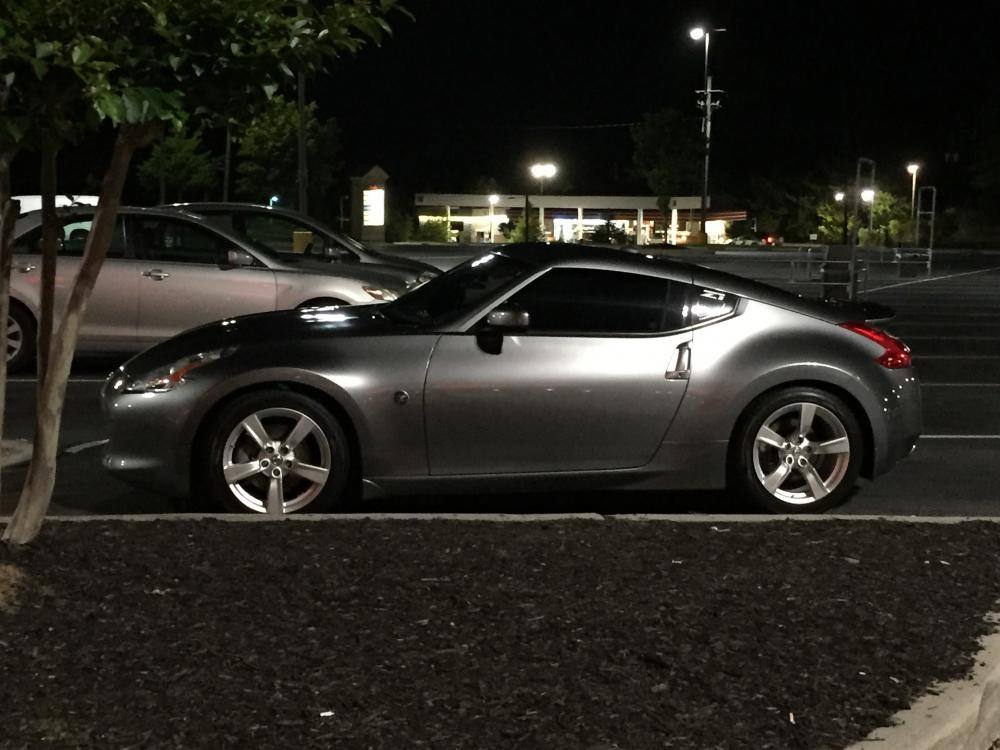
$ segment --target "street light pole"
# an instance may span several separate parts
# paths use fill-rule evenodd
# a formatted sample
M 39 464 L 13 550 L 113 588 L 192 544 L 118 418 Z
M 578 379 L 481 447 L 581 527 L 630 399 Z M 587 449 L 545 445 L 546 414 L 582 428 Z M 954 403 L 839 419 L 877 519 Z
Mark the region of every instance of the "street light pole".
M 852 200 L 853 211 L 852 212 L 855 224 L 857 226 L 859 203 L 861 196 L 861 177 L 862 163 L 871 167 L 871 184 L 874 185 L 875 179 L 875 161 L 865 157 L 859 157 L 856 166 L 856 177 Z M 857 230 L 851 232 L 850 253 L 850 274 L 851 278 L 850 291 L 850 299 L 855 300 L 857 295 Z
M 912 163 L 907 166 L 907 171 L 911 176 L 911 220 L 915 215 L 915 208 L 916 188 L 917 174 L 920 168 L 920 164 Z
M 713 103 L 711 78 L 709 74 L 709 59 L 710 35 L 712 31 L 722 32 L 724 28 L 707 30 L 701 27 L 695 27 L 689 31 L 690 37 L 696 41 L 704 38 L 704 98 L 700 103 L 704 109 L 702 129 L 704 138 L 702 197 L 701 204 L 701 232 L 706 243 L 708 239 L 707 230 L 708 194 L 711 138 L 711 119 L 712 111 L 718 107 L 718 103 Z
M 848 215 L 847 210 L 846 197 L 844 191 L 839 191 L 835 193 L 835 201 L 841 204 L 842 210 L 842 244 L 846 246 L 848 243 Z
M 544 193 L 544 184 L 543 180 L 554 177 L 557 171 L 556 166 L 550 162 L 533 164 L 530 169 L 531 175 L 539 181 L 540 191 L 540 195 Z M 528 234 L 527 227 L 527 217 L 526 215 L 525 233 L 527 241 Z M 526 194 L 525 210 L 527 215 L 528 209 L 528 203 Z M 544 226 L 540 225 L 539 230 L 544 235 Z
M 494 208 L 499 200 L 499 195 L 493 194 L 488 197 L 489 207 L 489 222 L 490 226 L 489 231 L 489 242 L 494 243 L 494 230 L 495 226 L 494 213 Z

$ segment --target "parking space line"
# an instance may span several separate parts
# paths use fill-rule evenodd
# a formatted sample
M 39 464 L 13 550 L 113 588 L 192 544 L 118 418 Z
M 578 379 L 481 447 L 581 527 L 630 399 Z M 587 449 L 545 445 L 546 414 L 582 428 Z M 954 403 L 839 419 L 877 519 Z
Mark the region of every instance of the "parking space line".
M 950 435 L 921 435 L 920 440 L 1000 440 L 1000 435 L 964 435 L 952 434 Z
M 987 273 L 1000 270 L 1000 266 L 973 271 L 953 274 L 942 276 L 938 276 L 897 283 L 880 287 L 875 287 L 864 290 L 868 293 L 909 286 L 937 281 L 947 280 L 979 274 Z
M 970 388 L 974 387 L 979 388 L 1000 388 L 1000 383 L 946 383 L 927 382 L 920 384 L 920 387 L 937 387 L 960 388 Z

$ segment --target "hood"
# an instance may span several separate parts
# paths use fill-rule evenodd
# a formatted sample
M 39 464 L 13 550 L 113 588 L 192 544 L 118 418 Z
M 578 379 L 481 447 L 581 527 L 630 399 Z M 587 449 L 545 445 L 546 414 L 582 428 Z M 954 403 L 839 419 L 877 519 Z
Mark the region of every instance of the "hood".
M 413 327 L 390 320 L 379 311 L 380 304 L 369 305 L 305 308 L 262 313 L 233 318 L 200 326 L 181 333 L 142 352 L 125 363 L 124 369 L 129 375 L 139 376 L 192 355 L 230 347 L 255 346 L 337 336 L 386 335 L 411 331 Z
M 404 290 L 409 288 L 417 275 L 404 269 L 379 264 L 359 263 L 333 263 L 320 259 L 309 259 L 292 256 L 271 260 L 269 266 L 276 271 L 295 273 L 303 273 L 350 279 L 363 283 L 368 283 L 394 290 Z

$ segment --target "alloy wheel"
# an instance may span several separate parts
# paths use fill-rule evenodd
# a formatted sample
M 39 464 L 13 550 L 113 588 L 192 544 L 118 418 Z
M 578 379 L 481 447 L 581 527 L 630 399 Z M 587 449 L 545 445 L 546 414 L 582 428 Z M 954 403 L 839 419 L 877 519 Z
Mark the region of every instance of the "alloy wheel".
M 254 512 L 273 514 L 292 513 L 309 505 L 323 490 L 331 476 L 332 454 L 330 441 L 318 424 L 306 414 L 291 408 L 268 408 L 253 412 L 238 423 L 232 430 L 223 448 L 221 469 L 228 489 L 241 505 Z
M 8 323 L 6 355 L 8 362 L 14 359 L 20 352 L 24 344 L 24 332 L 21 326 L 13 316 L 8 316 Z
M 806 505 L 820 500 L 836 490 L 847 473 L 851 458 L 851 446 L 847 430 L 842 420 L 832 411 L 818 404 L 809 402 L 797 402 L 782 406 L 765 419 L 756 433 L 753 449 L 753 466 L 757 477 L 764 489 L 779 501 L 794 505 Z

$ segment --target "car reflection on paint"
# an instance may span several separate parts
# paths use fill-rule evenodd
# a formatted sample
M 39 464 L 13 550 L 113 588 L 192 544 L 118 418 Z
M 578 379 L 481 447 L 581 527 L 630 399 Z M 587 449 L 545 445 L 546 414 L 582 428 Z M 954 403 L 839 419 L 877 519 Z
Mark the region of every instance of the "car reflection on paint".
M 362 495 L 529 490 L 727 488 L 771 512 L 821 512 L 849 496 L 859 476 L 877 477 L 913 450 L 920 428 L 920 390 L 906 345 L 867 322 L 862 307 L 805 300 L 775 288 L 705 268 L 594 246 L 532 243 L 500 247 L 455 268 L 396 301 L 378 306 L 316 308 L 235 318 L 192 330 L 145 351 L 111 375 L 103 393 L 112 428 L 105 465 L 126 482 L 170 493 L 207 495 L 225 510 L 280 513 L 330 510 Z

